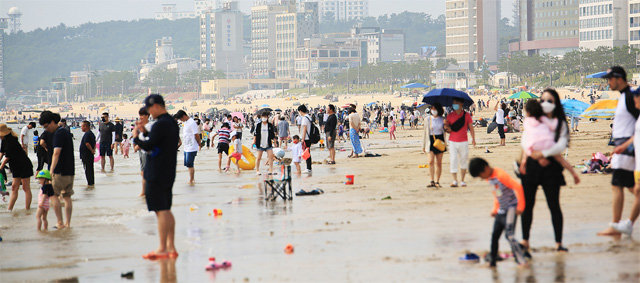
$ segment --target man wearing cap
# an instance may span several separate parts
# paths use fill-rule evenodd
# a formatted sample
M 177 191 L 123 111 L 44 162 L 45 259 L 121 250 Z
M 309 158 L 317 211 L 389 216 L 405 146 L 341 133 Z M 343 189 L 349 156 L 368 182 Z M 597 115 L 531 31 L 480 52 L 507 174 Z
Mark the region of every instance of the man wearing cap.
M 613 203 L 613 218 L 609 227 L 597 234 L 606 236 L 617 235 L 624 233 L 630 235 L 632 231 L 633 220 L 637 218 L 640 205 L 638 198 L 638 190 L 636 190 L 636 200 L 633 206 L 630 219 L 621 221 L 623 208 L 624 194 L 624 188 L 627 188 L 633 192 L 636 183 L 638 183 L 634 177 L 634 170 L 640 169 L 636 164 L 633 147 L 629 147 L 634 143 L 634 138 L 637 119 L 640 112 L 635 106 L 634 98 L 627 81 L 627 75 L 625 70 L 619 66 L 615 66 L 608 70 L 605 76 L 611 89 L 620 92 L 612 130 L 612 137 L 615 144 L 614 153 L 611 162 L 611 167 L 613 170 L 612 179 Z
M 148 210 L 156 213 L 158 222 L 159 248 L 143 256 L 143 258 L 151 260 L 163 258 L 176 258 L 178 254 L 174 246 L 175 220 L 171 211 L 172 199 L 172 187 L 174 183 L 176 174 L 177 152 L 179 140 L 179 128 L 176 122 L 166 111 L 164 99 L 158 94 L 151 94 L 144 101 L 146 109 L 156 121 L 150 131 L 146 130 L 143 123 L 137 122 L 133 133 L 134 143 L 144 150 L 148 152 L 146 164 L 144 170 L 144 178 L 146 182 L 145 194 Z M 149 139 L 143 140 L 138 138 L 140 132 Z
M 102 122 L 99 125 L 99 139 L 100 143 L 99 154 L 101 157 L 101 172 L 105 172 L 106 155 L 110 160 L 111 171 L 115 170 L 114 169 L 114 164 L 113 151 L 114 145 L 112 144 L 113 140 L 113 132 L 115 132 L 115 125 L 109 121 L 109 113 L 103 113 L 101 118 Z

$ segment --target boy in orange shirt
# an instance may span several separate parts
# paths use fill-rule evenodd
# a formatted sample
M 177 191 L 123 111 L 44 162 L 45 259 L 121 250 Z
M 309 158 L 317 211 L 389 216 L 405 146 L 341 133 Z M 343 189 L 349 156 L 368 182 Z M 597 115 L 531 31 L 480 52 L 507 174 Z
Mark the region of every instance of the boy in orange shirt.
M 525 207 L 524 193 L 522 185 L 509 176 L 504 170 L 497 168 L 492 168 L 483 158 L 473 158 L 469 164 L 469 172 L 472 177 L 479 177 L 493 185 L 494 205 L 491 216 L 495 218 L 491 242 L 490 267 L 495 267 L 498 256 L 498 247 L 499 239 L 503 231 L 505 231 L 505 236 L 509 242 L 516 262 L 521 265 L 526 265 L 526 260 L 522 249 L 514 237 L 514 232 L 516 224 L 517 216 L 522 213 Z

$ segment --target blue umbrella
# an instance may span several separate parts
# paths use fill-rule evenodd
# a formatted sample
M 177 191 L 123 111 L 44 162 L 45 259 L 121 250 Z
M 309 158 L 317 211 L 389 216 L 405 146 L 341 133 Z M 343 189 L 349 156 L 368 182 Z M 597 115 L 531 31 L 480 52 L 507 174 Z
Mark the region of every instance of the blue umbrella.
M 403 88 L 426 88 L 430 87 L 421 83 L 411 83 L 403 86 L 400 87 Z
M 564 99 L 560 101 L 562 105 L 566 114 L 571 117 L 576 117 L 582 114 L 590 105 L 588 103 L 574 99 Z
M 264 104 L 259 107 L 263 108 L 267 108 L 270 106 L 268 104 Z
M 449 88 L 443 88 L 441 89 L 434 89 L 428 92 L 423 98 L 422 102 L 432 105 L 435 103 L 439 103 L 444 106 L 451 106 L 453 103 L 453 99 L 456 98 L 460 99 L 464 101 L 464 107 L 470 107 L 474 102 L 467 93 L 453 89 Z
M 371 102 L 366 105 L 369 107 L 370 107 L 377 104 L 376 102 Z
M 607 73 L 607 71 L 603 71 L 601 72 L 595 73 L 587 75 L 585 78 L 603 78 Z

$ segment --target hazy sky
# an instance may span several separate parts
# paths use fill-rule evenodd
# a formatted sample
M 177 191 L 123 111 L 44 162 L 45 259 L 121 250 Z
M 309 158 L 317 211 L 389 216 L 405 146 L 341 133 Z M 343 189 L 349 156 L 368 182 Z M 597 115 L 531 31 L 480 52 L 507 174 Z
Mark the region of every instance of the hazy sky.
M 160 10 L 160 5 L 166 3 L 176 3 L 179 10 L 194 10 L 192 0 L 0 0 L 0 17 L 5 17 L 10 7 L 17 6 L 23 14 L 22 21 L 23 30 L 28 31 L 38 28 L 45 28 L 63 23 L 69 26 L 75 26 L 88 22 L 100 22 L 112 20 L 129 20 L 143 18 L 153 18 L 155 12 Z M 370 15 L 375 16 L 387 13 L 401 12 L 406 10 L 418 12 L 424 12 L 436 16 L 444 13 L 444 6 L 445 0 L 369 0 Z M 502 16 L 511 18 L 512 0 L 502 0 Z M 254 0 L 239 0 L 242 11 L 248 12 Z

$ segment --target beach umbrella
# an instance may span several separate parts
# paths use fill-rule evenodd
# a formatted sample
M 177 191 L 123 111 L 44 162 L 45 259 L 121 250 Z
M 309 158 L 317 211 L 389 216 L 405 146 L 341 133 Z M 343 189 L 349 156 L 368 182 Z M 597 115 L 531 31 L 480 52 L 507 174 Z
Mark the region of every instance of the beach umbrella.
M 583 113 L 590 105 L 587 103 L 579 100 L 573 99 L 564 99 L 560 101 L 562 105 L 566 114 L 571 117 L 576 117 Z
M 403 86 L 400 87 L 403 88 L 428 88 L 430 87 L 421 83 L 411 83 Z
M 224 115 L 229 114 L 232 112 L 227 109 L 221 109 L 217 111 L 219 112 L 219 113 Z
M 274 110 L 277 112 L 282 112 L 282 110 L 278 108 Z
M 607 73 L 607 71 L 601 71 L 603 72 L 599 72 L 591 74 L 585 76 L 585 78 L 603 78 Z
M 269 105 L 268 104 L 264 104 L 259 107 L 263 108 L 269 108 Z
M 366 105 L 369 107 L 370 107 L 374 105 L 378 105 L 377 104 L 376 102 L 371 102 Z
M 416 110 L 417 110 L 422 114 L 424 114 L 428 108 L 428 104 L 424 103 L 423 104 L 416 106 Z
M 236 117 L 243 122 L 244 122 L 244 115 L 240 112 L 233 112 L 230 114 L 232 117 Z
M 456 98 L 460 99 L 464 101 L 464 107 L 470 107 L 474 102 L 467 93 L 453 89 L 449 88 L 442 88 L 440 89 L 434 89 L 428 92 L 423 98 L 422 102 L 432 105 L 435 103 L 439 103 L 442 105 L 447 107 L 453 105 L 453 99 Z
M 601 100 L 588 107 L 580 116 L 584 118 L 601 118 L 605 119 L 614 117 L 617 106 L 618 100 Z
M 507 98 L 510 99 L 526 99 L 537 98 L 539 97 L 534 94 L 529 92 L 522 91 L 515 93 Z
M 265 112 L 270 114 L 273 110 L 273 109 L 266 107 L 268 108 L 263 108 L 257 111 L 256 114 L 261 115 L 263 114 L 261 113 L 265 113 Z

